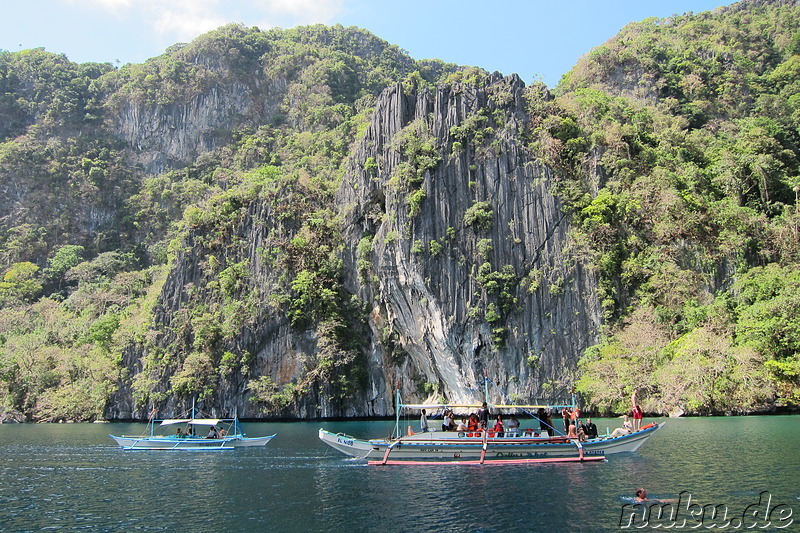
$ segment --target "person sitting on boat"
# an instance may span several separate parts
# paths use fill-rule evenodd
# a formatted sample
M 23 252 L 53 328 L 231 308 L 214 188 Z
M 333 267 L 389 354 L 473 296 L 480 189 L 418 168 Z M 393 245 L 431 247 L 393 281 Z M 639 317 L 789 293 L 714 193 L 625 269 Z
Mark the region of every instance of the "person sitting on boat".
M 577 429 L 578 435 L 581 441 L 585 441 L 589 439 L 589 435 L 588 424 L 587 422 L 580 421 Z M 591 419 L 586 419 L 589 420 Z
M 587 438 L 586 427 L 584 423 L 578 419 L 577 423 L 578 422 L 576 426 L 576 431 L 578 439 L 582 442 L 584 442 L 588 440 Z
M 628 418 L 628 415 L 623 415 L 623 427 L 617 428 L 611 433 L 610 437 L 613 438 L 630 434 L 631 432 L 631 423 Z
M 493 429 L 497 436 L 502 436 L 504 431 L 504 425 L 502 420 L 502 416 L 498 414 Z
M 420 431 L 424 433 L 424 432 L 428 432 L 428 423 L 425 409 L 421 409 L 420 422 Z
M 480 421 L 478 417 L 475 413 L 471 413 L 469 417 L 468 422 L 468 431 L 476 431 L 479 429 L 480 425 Z
M 456 431 L 460 432 L 464 432 L 468 431 L 468 420 L 467 418 L 463 418 L 461 422 L 457 425 Z
M 177 428 L 176 433 L 176 438 L 180 439 L 183 438 L 184 438 L 184 434 L 182 432 L 181 428 Z
M 206 437 L 206 438 L 211 439 L 216 439 L 218 436 L 216 428 L 212 424 Z
M 567 434 L 567 438 L 571 439 L 575 439 L 578 440 L 579 438 L 577 433 L 575 424 L 569 424 Z
M 454 423 L 452 411 L 448 409 L 444 411 L 444 417 L 442 425 L 442 431 L 451 431 L 455 429 L 455 423 Z
M 516 416 L 517 415 L 511 414 L 506 424 L 506 426 L 509 432 L 514 432 L 518 431 L 520 424 Z
M 222 438 L 226 435 L 226 431 L 222 428 L 220 427 L 217 432 L 218 438 Z
M 597 427 L 591 420 L 591 418 L 587 418 L 584 430 L 588 439 L 592 439 L 598 437 L 598 432 Z

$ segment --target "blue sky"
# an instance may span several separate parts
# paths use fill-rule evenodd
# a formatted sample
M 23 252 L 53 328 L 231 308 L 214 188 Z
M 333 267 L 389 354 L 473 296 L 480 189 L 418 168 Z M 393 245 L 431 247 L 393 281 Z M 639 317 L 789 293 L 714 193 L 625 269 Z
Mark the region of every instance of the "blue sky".
M 352 25 L 362 27 L 405 50 L 415 59 L 436 58 L 449 62 L 480 67 L 505 74 L 518 73 L 526 83 L 540 79 L 552 87 L 576 62 L 579 57 L 614 35 L 627 23 L 651 17 L 662 17 L 689 12 L 697 13 L 732 4 L 732 0 L 579 0 L 567 1 L 513 0 L 503 1 L 479 0 L 77 0 L 16 0 L 4 4 L 0 28 L 0 49 L 11 51 L 39 47 L 65 55 L 74 62 L 140 63 L 163 52 L 171 44 L 189 41 L 200 34 L 231 22 L 263 28 L 278 27 L 286 28 L 313 23 Z

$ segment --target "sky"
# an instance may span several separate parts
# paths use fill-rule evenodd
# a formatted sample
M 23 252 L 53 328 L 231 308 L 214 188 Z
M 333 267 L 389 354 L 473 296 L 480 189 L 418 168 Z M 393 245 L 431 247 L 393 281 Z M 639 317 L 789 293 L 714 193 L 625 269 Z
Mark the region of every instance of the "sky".
M 506 75 L 516 73 L 527 83 L 543 81 L 552 88 L 581 56 L 610 38 L 628 23 L 651 17 L 667 17 L 688 12 L 698 13 L 731 4 L 734 0 L 568 0 L 562 1 L 520 0 L 119 0 L 12 0 L 3 4 L 0 22 L 0 50 L 14 51 L 42 47 L 50 52 L 64 54 L 73 62 L 108 62 L 118 66 L 128 63 L 139 63 L 161 54 L 172 44 L 190 41 L 197 36 L 228 23 L 239 23 L 264 29 L 321 23 L 361 27 L 408 52 L 415 59 L 437 58 L 447 62 L 479 67 Z

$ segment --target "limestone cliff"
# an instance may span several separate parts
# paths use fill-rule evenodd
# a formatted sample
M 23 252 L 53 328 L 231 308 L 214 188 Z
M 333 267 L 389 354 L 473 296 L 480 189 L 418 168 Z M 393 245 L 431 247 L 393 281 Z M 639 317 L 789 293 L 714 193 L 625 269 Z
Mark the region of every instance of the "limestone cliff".
M 321 342 L 315 328 L 294 328 L 283 310 L 267 302 L 279 288 L 279 274 L 260 251 L 288 241 L 296 230 L 277 215 L 275 203 L 255 200 L 240 223 L 215 250 L 229 265 L 240 261 L 248 265 L 248 291 L 263 307 L 242 323 L 237 335 L 220 340 L 227 350 L 252 354 L 254 360 L 247 375 L 235 372 L 220 380 L 205 408 L 218 413 L 237 411 L 243 417 L 274 416 L 296 417 L 377 416 L 393 414 L 393 389 L 399 385 L 406 399 L 445 399 L 454 403 L 481 400 L 484 372 L 511 398 L 531 400 L 565 396 L 579 355 L 596 337 L 600 316 L 593 275 L 566 253 L 568 221 L 550 190 L 554 174 L 526 149 L 522 138 L 528 119 L 523 107 L 523 84 L 518 77 L 493 75 L 478 83 L 459 83 L 438 89 L 405 92 L 400 84 L 383 91 L 369 126 L 353 150 L 336 200 L 342 214 L 344 287 L 368 310 L 359 364 L 366 370 L 366 386 L 345 399 L 335 398 L 327 384 L 305 389 L 293 402 L 267 414 L 250 400 L 253 381 L 267 376 L 277 387 L 304 380 Z M 164 287 L 156 320 L 163 335 L 160 345 L 181 334 L 182 306 L 209 285 L 207 249 L 187 241 Z M 135 406 L 130 388 L 123 384 L 107 415 L 122 418 L 142 417 L 144 406 Z M 166 412 L 185 408 L 186 399 L 165 394 L 180 365 L 166 364 L 154 375 L 164 393 Z M 135 377 L 143 372 L 143 351 L 133 346 L 124 361 Z M 196 228 L 197 242 L 208 228 Z
M 522 101 L 523 83 L 515 76 L 500 78 L 497 74 L 478 86 L 463 85 L 405 95 L 400 85 L 383 92 L 372 123 L 354 156 L 355 170 L 348 175 L 341 192 L 350 237 L 349 286 L 373 307 L 370 324 L 373 334 L 370 362 L 371 404 L 380 403 L 374 415 L 391 411 L 390 388 L 399 382 L 405 396 L 415 397 L 424 389 L 455 402 L 479 400 L 484 371 L 510 396 L 540 398 L 563 394 L 570 384 L 569 377 L 584 348 L 595 339 L 600 317 L 592 274 L 566 255 L 568 222 L 549 189 L 554 175 L 525 149 L 521 136 L 527 123 Z M 433 138 L 442 160 L 434 168 L 426 170 L 420 188 L 425 194 L 416 214 L 408 204 L 409 193 L 391 181 L 405 159 L 396 139 L 408 128 L 417 128 Z M 363 235 L 373 235 L 369 273 L 357 277 L 355 245 Z M 465 125 L 475 122 L 481 116 L 482 140 L 456 141 L 453 134 L 463 136 Z M 492 217 L 484 224 L 468 224 L 466 216 L 475 205 L 488 206 Z M 379 340 L 389 338 L 408 355 L 401 360 L 393 359 Z M 377 173 L 358 165 L 374 157 Z M 487 308 L 498 308 L 499 319 L 487 321 Z M 499 295 L 505 289 L 514 299 L 505 306 Z M 510 275 L 492 277 L 498 271 Z

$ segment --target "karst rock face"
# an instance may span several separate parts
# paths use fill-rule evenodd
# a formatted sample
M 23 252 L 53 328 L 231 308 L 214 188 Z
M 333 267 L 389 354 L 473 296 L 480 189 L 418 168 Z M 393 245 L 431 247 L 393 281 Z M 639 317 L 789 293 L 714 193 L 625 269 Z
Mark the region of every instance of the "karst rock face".
M 509 397 L 542 398 L 564 393 L 570 386 L 569 377 L 585 347 L 594 341 L 600 319 L 593 274 L 564 254 L 569 224 L 558 201 L 549 191 L 554 175 L 525 148 L 522 137 L 527 121 L 522 102 L 523 84 L 516 76 L 502 78 L 496 75 L 475 86 L 466 85 L 407 94 L 400 85 L 383 92 L 371 124 L 353 157 L 354 169 L 346 178 L 340 194 L 351 246 L 349 287 L 373 307 L 370 323 L 375 341 L 370 351 L 371 396 L 367 405 L 375 406 L 375 415 L 391 412 L 391 387 L 399 385 L 405 396 L 419 396 L 419 391 L 436 393 L 451 402 L 473 402 L 482 399 L 485 374 Z M 435 145 L 441 160 L 426 171 L 418 189 L 425 192 L 416 213 L 411 205 L 414 192 L 397 184 L 398 167 L 410 159 L 400 137 L 412 129 Z M 369 271 L 358 276 L 355 245 L 363 235 L 374 235 Z M 399 359 L 390 357 L 377 339 L 393 338 L 405 354 Z M 469 212 L 479 206 L 492 217 L 470 224 Z M 501 317 L 493 322 L 487 319 L 489 309 L 496 309 Z M 503 399 L 498 389 L 491 389 L 494 398 Z M 470 124 L 477 124 L 478 134 L 470 131 Z
M 315 328 L 294 328 L 284 311 L 266 305 L 256 320 L 250 320 L 225 348 L 252 354 L 255 361 L 248 375 L 234 373 L 219 381 L 214 397 L 206 402 L 206 411 L 252 418 L 271 416 L 306 418 L 353 416 L 385 416 L 394 414 L 394 390 L 399 387 L 405 400 L 481 401 L 484 393 L 484 376 L 490 377 L 493 401 L 567 398 L 579 356 L 596 340 L 601 317 L 593 273 L 567 252 L 569 220 L 551 189 L 557 176 L 526 147 L 524 137 L 529 121 L 523 98 L 525 87 L 518 77 L 493 75 L 476 82 L 455 84 L 433 90 L 393 86 L 382 92 L 368 128 L 354 143 L 336 200 L 343 226 L 344 243 L 343 262 L 344 288 L 365 307 L 361 364 L 367 373 L 366 386 L 345 398 L 332 399 L 324 384 L 308 389 L 290 405 L 269 413 L 251 401 L 251 381 L 267 375 L 277 386 L 299 381 L 320 345 Z M 279 276 L 258 251 L 275 232 L 291 237 L 293 229 L 285 226 L 270 204 L 255 200 L 235 233 L 240 246 L 225 245 L 226 262 L 244 261 L 248 265 L 251 288 L 267 300 Z M 190 240 L 181 248 L 164 286 L 155 319 L 167 337 L 175 333 L 182 306 L 207 280 L 200 265 L 206 259 Z M 146 415 L 143 406 L 135 404 L 130 387 L 123 383 L 108 409 L 108 418 L 138 418 Z M 194 139 L 192 147 L 152 144 L 151 166 L 161 158 L 186 157 L 206 149 L 198 132 L 185 132 L 178 136 Z M 222 111 L 189 107 L 202 130 L 222 120 Z M 142 347 L 133 346 L 123 357 L 133 376 L 142 371 Z M 187 400 L 168 396 L 159 413 L 179 412 Z M 155 139 L 172 120 L 146 115 Z M 203 105 L 231 107 L 227 96 Z M 169 390 L 169 372 L 163 373 L 162 391 Z M 122 128 L 132 136 L 141 125 Z
M 142 102 L 136 99 L 123 99 L 115 107 L 110 120 L 111 130 L 130 147 L 131 162 L 140 166 L 148 173 L 156 174 L 193 160 L 203 154 L 220 147 L 230 140 L 226 133 L 237 127 L 252 126 L 269 122 L 277 112 L 287 85 L 286 79 L 269 80 L 255 75 L 245 81 L 233 80 L 215 84 L 187 101 L 181 101 L 164 104 Z

